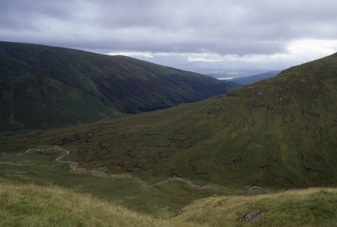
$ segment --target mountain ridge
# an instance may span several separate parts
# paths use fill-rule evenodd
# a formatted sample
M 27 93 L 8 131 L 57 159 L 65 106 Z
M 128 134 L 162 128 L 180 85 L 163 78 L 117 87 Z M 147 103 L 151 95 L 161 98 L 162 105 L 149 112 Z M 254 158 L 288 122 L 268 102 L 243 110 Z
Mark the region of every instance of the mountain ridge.
M 124 114 L 131 114 L 165 108 L 187 102 L 191 102 L 203 99 L 222 93 L 236 85 L 222 82 L 200 74 L 175 69 L 123 56 L 111 56 L 58 47 L 52 47 L 35 44 L 0 42 L 0 67 L 1 71 L 0 84 L 2 88 L 0 95 L 0 125 L 3 130 L 45 128 L 90 122 Z

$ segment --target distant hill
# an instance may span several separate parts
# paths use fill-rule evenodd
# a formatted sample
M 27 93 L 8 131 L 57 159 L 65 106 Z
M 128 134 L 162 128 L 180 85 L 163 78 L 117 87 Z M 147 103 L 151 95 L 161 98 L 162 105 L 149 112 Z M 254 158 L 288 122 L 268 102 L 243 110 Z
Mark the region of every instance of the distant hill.
M 170 107 L 181 103 L 192 102 L 223 93 L 234 87 L 231 83 L 220 81 L 207 76 L 162 66 L 123 56 L 110 56 L 97 54 L 76 50 L 38 45 L 6 42 L 0 42 L 0 131 L 57 127 L 61 126 L 95 121 L 123 114 L 130 114 Z
M 263 73 L 262 73 L 250 76 L 235 78 L 234 78 L 228 81 L 242 85 L 246 85 L 250 84 L 263 80 L 276 76 L 277 74 L 281 72 L 282 71 L 271 71 Z

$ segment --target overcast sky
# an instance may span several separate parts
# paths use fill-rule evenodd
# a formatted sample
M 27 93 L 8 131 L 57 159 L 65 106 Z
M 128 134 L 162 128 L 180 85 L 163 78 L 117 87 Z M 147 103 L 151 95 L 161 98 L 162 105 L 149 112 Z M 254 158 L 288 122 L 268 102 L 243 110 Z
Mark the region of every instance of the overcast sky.
M 331 54 L 337 51 L 337 17 L 335 0 L 297 0 L 291 1 L 275 0 L 124 0 L 0 0 L 0 40 L 9 41 L 35 43 L 94 51 L 100 53 L 123 54 L 170 66 L 199 71 L 220 71 L 244 69 L 281 69 Z

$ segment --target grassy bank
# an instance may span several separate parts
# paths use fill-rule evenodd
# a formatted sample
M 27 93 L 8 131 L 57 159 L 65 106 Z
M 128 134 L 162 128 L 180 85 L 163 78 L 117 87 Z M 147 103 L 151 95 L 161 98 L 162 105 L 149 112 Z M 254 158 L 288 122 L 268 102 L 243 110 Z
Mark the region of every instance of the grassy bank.
M 88 194 L 76 193 L 68 189 L 52 186 L 18 185 L 1 182 L 0 187 L 0 226 L 7 226 L 196 226 L 200 225 L 205 226 L 335 226 L 337 222 L 337 189 L 317 188 L 294 190 L 266 195 L 231 196 L 211 197 L 193 202 L 182 210 L 180 214 L 175 217 L 167 219 L 160 219 L 124 208 L 114 203 L 98 199 Z
M 311 188 L 300 190 L 291 190 L 284 192 L 265 195 L 237 196 L 216 197 L 200 200 L 193 203 L 186 207 L 182 212 L 175 220 L 198 224 L 208 224 L 211 226 L 298 226 L 336 226 L 337 222 L 337 190 L 326 188 Z
M 134 212 L 120 206 L 97 199 L 89 195 L 77 194 L 68 190 L 57 187 L 44 187 L 32 185 L 26 185 L 0 184 L 0 225 L 3 226 L 168 226 L 172 225 L 187 226 L 179 222 L 155 219 L 151 217 Z

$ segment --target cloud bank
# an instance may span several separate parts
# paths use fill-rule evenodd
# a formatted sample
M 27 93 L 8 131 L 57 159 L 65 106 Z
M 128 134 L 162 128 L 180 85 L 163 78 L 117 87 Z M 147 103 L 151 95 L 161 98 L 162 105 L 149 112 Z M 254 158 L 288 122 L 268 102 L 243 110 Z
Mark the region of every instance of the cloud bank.
M 139 1 L 133 0 L 60 0 L 56 1 L 36 0 L 12 0 L 0 2 L 0 40 L 7 41 L 36 43 L 82 49 L 103 53 L 121 53 L 176 67 L 192 67 L 245 68 L 281 68 L 331 54 L 337 50 L 337 15 L 335 11 L 335 2 L 331 0 L 314 1 L 300 0 L 291 3 L 278 0 L 263 1 L 240 0 L 236 1 L 224 0 L 143 0 Z

